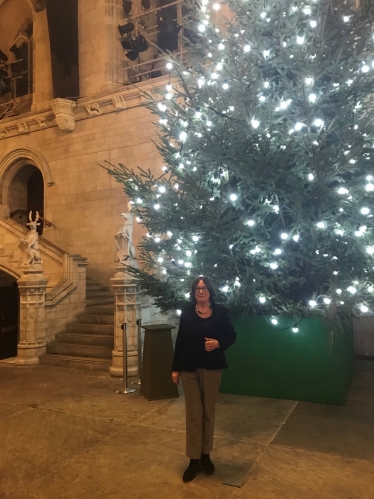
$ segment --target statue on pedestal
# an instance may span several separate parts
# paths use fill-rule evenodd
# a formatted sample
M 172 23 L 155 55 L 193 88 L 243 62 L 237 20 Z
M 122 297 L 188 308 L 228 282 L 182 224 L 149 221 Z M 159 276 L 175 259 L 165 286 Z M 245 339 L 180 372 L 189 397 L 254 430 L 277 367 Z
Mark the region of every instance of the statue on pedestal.
M 119 263 L 122 264 L 128 263 L 129 260 L 135 260 L 135 249 L 132 243 L 133 223 L 133 215 L 130 213 L 122 213 L 121 216 L 124 220 L 124 222 L 122 226 L 117 233 L 115 237 L 115 242 L 117 249 L 117 255 Z
M 37 223 L 39 216 L 38 210 L 36 213 L 36 217 L 34 221 L 32 219 L 32 210 L 29 213 L 29 220 L 31 221 L 26 224 L 31 228 L 29 232 L 25 238 L 19 242 L 19 246 L 24 254 L 24 260 L 23 262 L 24 266 L 32 266 L 41 265 L 42 262 L 40 253 L 38 247 L 38 238 L 37 227 L 41 223 Z

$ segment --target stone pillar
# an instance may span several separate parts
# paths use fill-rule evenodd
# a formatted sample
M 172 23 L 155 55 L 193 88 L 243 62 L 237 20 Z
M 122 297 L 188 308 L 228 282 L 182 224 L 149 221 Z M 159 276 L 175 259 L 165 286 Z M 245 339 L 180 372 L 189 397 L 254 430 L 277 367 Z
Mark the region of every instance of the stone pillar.
M 53 97 L 52 71 L 51 66 L 51 59 L 49 33 L 46 9 L 42 10 L 37 9 L 33 17 L 33 39 L 34 61 L 34 72 L 33 76 L 34 80 L 34 89 L 32 107 L 32 111 L 41 111 L 49 109 L 49 102 Z
M 9 205 L 7 204 L 0 204 L 0 219 L 8 218 L 10 215 Z
M 98 0 L 94 2 L 85 0 L 79 2 L 79 58 L 80 92 L 83 96 L 121 87 L 122 76 L 121 70 L 121 57 L 123 52 L 117 27 L 121 23 L 122 15 L 122 0 Z
M 34 268 L 25 268 L 23 271 L 23 277 L 17 280 L 20 297 L 20 338 L 17 351 L 17 357 L 15 361 L 16 365 L 30 365 L 39 363 L 39 357 L 45 353 L 45 298 L 46 288 L 48 280 L 44 275 L 40 264 Z
M 123 332 L 120 325 L 127 323 L 128 351 L 128 376 L 135 376 L 137 373 L 137 360 L 138 356 L 137 345 L 137 321 L 140 317 L 141 312 L 140 293 L 138 288 L 137 288 L 131 275 L 124 271 L 124 267 L 121 265 L 117 267 L 117 272 L 111 280 L 111 284 L 114 290 L 115 303 L 114 318 L 114 349 L 112 353 L 112 364 L 110 368 L 110 375 L 122 377 L 123 373 Z

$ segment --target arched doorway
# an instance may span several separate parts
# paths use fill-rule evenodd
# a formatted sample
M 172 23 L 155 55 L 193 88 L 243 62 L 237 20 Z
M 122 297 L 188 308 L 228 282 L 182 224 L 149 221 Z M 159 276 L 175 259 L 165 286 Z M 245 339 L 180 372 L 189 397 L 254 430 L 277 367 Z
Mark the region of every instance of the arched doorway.
M 0 270 L 0 360 L 17 356 L 18 332 L 19 299 L 17 283 L 16 279 L 12 276 L 3 271 Z
M 38 168 L 30 164 L 25 164 L 15 175 L 9 186 L 9 205 L 10 217 L 22 226 L 27 227 L 29 212 L 33 211 L 33 217 L 35 217 L 35 211 L 39 212 L 40 217 L 44 218 L 44 183 L 42 174 Z M 41 220 L 37 230 L 41 236 L 43 232 L 43 224 Z

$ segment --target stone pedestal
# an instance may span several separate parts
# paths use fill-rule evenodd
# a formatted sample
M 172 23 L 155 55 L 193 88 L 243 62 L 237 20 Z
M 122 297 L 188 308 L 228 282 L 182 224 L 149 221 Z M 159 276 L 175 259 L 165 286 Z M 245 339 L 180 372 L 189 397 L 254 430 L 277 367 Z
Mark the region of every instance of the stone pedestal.
M 39 363 L 39 357 L 45 353 L 45 296 L 48 280 L 43 274 L 41 265 L 35 265 L 23 269 L 23 277 L 17 280 L 20 297 L 20 337 L 17 349 L 17 357 L 15 361 L 16 365 L 30 365 Z
M 113 376 L 123 377 L 123 332 L 120 325 L 127 323 L 128 371 L 128 376 L 135 376 L 137 373 L 137 361 L 138 357 L 137 342 L 137 321 L 140 317 L 141 311 L 141 306 L 139 296 L 140 292 L 134 283 L 133 277 L 127 273 L 122 265 L 117 267 L 117 272 L 111 280 L 111 284 L 113 288 L 115 300 L 114 321 L 114 349 L 112 353 L 112 364 L 110 368 L 110 374 Z

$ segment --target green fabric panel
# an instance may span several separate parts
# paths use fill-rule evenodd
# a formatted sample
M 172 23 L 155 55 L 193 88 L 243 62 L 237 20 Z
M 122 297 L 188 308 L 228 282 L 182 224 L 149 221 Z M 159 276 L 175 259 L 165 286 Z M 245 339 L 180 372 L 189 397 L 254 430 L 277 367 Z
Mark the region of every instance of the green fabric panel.
M 295 333 L 290 329 L 278 330 L 268 324 L 264 317 L 254 316 L 245 318 L 232 317 L 232 321 L 237 332 L 237 341 L 226 353 L 229 368 L 224 371 L 220 391 L 225 393 L 289 399 L 330 404 L 344 404 L 353 374 L 354 360 L 353 334 L 352 330 L 344 332 L 335 339 L 333 347 L 329 348 L 329 333 L 319 319 L 304 319 L 299 325 L 299 332 Z M 292 325 L 291 319 L 282 319 L 276 327 L 280 328 Z

